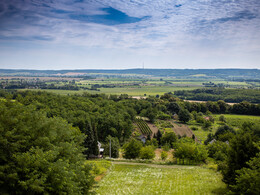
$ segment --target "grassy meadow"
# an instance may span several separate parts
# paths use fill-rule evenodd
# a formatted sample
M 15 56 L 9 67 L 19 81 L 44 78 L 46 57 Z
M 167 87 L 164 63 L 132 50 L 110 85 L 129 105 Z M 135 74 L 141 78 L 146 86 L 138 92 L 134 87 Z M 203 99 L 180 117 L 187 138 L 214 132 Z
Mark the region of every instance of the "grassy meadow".
M 197 166 L 173 166 L 151 165 L 129 164 L 114 164 L 112 170 L 97 184 L 93 190 L 93 194 L 139 194 L 146 195 L 157 194 L 190 194 L 188 195 L 197 194 L 222 194 L 225 192 L 226 186 L 221 180 L 222 178 L 221 174 L 211 169 L 201 167 Z

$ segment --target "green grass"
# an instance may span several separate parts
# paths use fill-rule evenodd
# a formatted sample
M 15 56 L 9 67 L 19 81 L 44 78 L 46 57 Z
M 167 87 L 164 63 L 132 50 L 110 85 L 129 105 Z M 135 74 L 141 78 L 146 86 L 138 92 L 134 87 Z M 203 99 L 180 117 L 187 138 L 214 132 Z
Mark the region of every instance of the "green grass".
M 193 132 L 198 140 L 202 142 L 203 142 L 207 139 L 207 135 L 210 133 L 213 133 L 213 135 L 216 131 L 219 125 L 215 123 L 214 124 L 210 129 L 206 130 L 202 128 L 202 126 L 197 123 L 196 123 L 193 121 L 189 123 L 189 127 L 191 128 L 192 127 L 196 127 L 199 129 L 197 130 L 193 130 Z
M 242 126 L 244 122 L 251 122 L 255 124 L 259 124 L 260 126 L 260 116 L 241 115 L 228 114 L 224 114 L 224 116 L 226 119 L 228 125 L 239 128 L 240 127 Z M 214 118 L 218 120 L 218 119 L 220 115 L 214 115 Z
M 252 122 L 252 123 L 260 125 L 260 116 L 241 115 L 227 114 L 223 114 L 226 119 L 226 124 L 233 127 L 236 130 L 242 127 L 243 123 L 246 122 Z M 193 132 L 198 139 L 203 142 L 204 141 L 207 139 L 207 135 L 210 133 L 216 134 L 215 133 L 219 126 L 221 126 L 225 124 L 219 121 L 218 121 L 220 114 L 216 114 L 212 116 L 215 118 L 215 121 L 212 127 L 208 130 L 205 130 L 201 127 L 202 126 L 194 121 L 191 121 L 188 123 L 190 128 L 192 127 L 196 127 L 199 129 L 197 130 L 193 130 Z
M 211 169 L 193 166 L 154 166 L 140 165 L 118 164 L 114 164 L 113 169 L 99 182 L 94 190 L 96 194 L 143 194 L 141 195 L 161 194 L 222 194 L 225 192 L 226 188 L 225 184 L 221 181 L 222 177 L 220 173 L 218 173 Z

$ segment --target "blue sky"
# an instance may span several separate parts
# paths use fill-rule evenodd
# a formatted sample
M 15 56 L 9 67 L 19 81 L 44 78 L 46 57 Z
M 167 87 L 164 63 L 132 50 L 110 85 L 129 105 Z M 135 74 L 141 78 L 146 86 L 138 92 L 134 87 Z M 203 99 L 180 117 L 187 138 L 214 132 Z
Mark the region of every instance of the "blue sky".
M 141 68 L 144 62 L 145 68 L 256 68 L 260 68 L 260 0 L 254 0 L 119 0 L 61 0 L 57 1 L 49 0 L 0 0 L 0 68 L 39 69 L 116 69 Z

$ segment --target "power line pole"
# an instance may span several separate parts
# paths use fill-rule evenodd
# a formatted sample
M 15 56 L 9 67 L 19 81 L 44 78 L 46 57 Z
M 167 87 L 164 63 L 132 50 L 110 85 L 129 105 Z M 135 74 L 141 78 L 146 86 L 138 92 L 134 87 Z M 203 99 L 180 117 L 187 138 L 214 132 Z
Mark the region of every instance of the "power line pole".
M 110 141 L 109 152 L 110 160 L 111 158 L 111 138 L 110 136 Z

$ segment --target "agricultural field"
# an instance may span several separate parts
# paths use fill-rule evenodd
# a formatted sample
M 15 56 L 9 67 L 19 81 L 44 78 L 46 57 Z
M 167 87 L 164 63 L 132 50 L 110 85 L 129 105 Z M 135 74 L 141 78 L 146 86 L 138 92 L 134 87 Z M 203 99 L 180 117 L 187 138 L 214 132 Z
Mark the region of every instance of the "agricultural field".
M 207 135 L 210 133 L 214 134 L 218 128 L 220 126 L 224 125 L 224 123 L 219 121 L 219 116 L 222 115 L 224 116 L 226 120 L 226 124 L 232 127 L 236 130 L 240 128 L 244 122 L 252 122 L 252 123 L 260 125 L 260 116 L 241 115 L 227 114 L 214 114 L 213 116 L 215 120 L 214 124 L 207 130 L 203 129 L 201 125 L 200 124 L 195 122 L 196 121 L 191 121 L 188 123 L 190 128 L 196 127 L 197 129 L 198 130 L 193 130 L 193 132 L 198 140 L 202 141 L 202 142 L 206 140 L 207 139 Z
M 221 174 L 211 169 L 201 167 L 197 166 L 179 166 L 155 165 L 137 164 L 119 163 L 121 164 L 114 163 L 112 170 L 96 185 L 93 191 L 93 194 L 148 194 L 214 194 L 223 194 L 226 189 L 226 185 L 221 181 L 222 177 Z
M 1 83 L 2 81 L 4 87 L 10 86 L 8 88 L 22 90 L 28 89 L 31 90 L 40 90 L 40 89 L 64 95 L 71 94 L 81 94 L 84 92 L 86 92 L 94 94 L 99 93 L 119 95 L 123 94 L 127 94 L 130 96 L 151 96 L 162 95 L 165 93 L 178 91 L 185 90 L 190 90 L 199 89 L 205 87 L 204 83 L 219 84 L 227 86 L 230 88 L 248 88 L 254 86 L 256 86 L 246 82 L 242 82 L 226 81 L 218 79 L 213 80 L 198 78 L 180 79 L 169 77 L 158 78 L 154 77 L 142 77 L 142 75 L 135 75 L 132 77 L 120 77 L 120 75 L 113 77 L 108 75 L 100 77 L 90 76 L 84 79 L 84 76 L 75 78 L 71 77 L 16 77 L 2 77 Z M 45 87 L 39 86 L 40 82 L 47 85 Z M 22 88 L 20 84 L 24 85 Z M 58 88 L 60 89 L 53 89 Z
M 227 122 L 226 123 L 231 126 L 233 127 L 237 127 L 237 128 L 242 126 L 244 122 L 252 122 L 252 123 L 260 125 L 260 116 L 241 115 L 228 114 L 224 114 L 224 118 L 225 117 Z M 213 115 L 215 119 L 218 119 L 220 115 Z
M 140 97 L 148 96 L 152 95 L 150 96 L 162 95 L 168 92 L 172 92 L 180 90 L 187 90 L 196 89 L 199 87 L 183 87 L 159 86 L 141 86 L 143 87 L 131 86 L 132 87 L 127 86 L 129 87 L 125 87 L 105 88 L 99 88 L 99 91 L 93 90 L 65 90 L 45 89 L 18 89 L 21 90 L 31 90 L 36 91 L 43 90 L 48 92 L 52 92 L 58 94 L 64 95 L 73 94 L 82 94 L 85 92 L 93 94 L 98 94 L 103 93 L 108 95 L 111 94 L 116 95 L 127 94 L 130 96 L 142 96 Z
M 143 135 L 152 135 L 153 132 L 152 131 L 145 121 L 141 119 L 136 119 L 136 123 L 138 127 Z

